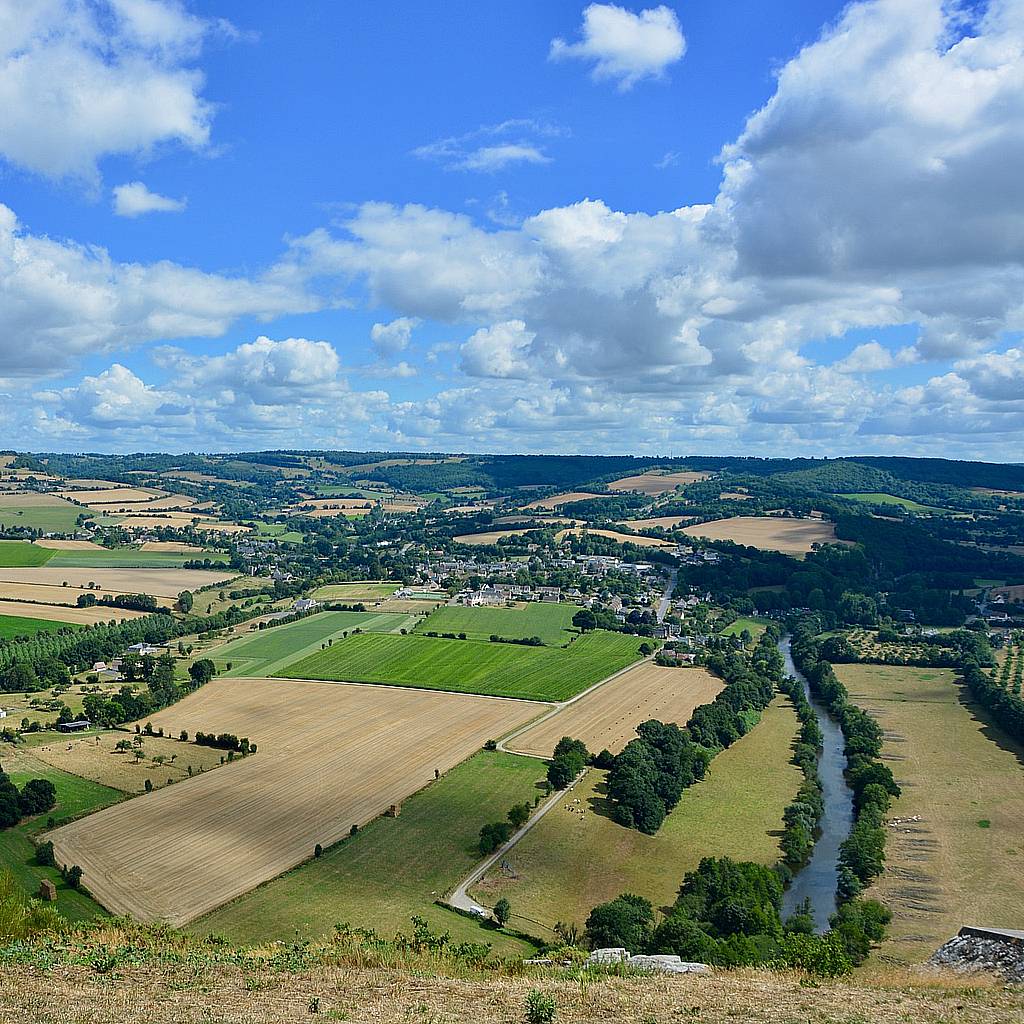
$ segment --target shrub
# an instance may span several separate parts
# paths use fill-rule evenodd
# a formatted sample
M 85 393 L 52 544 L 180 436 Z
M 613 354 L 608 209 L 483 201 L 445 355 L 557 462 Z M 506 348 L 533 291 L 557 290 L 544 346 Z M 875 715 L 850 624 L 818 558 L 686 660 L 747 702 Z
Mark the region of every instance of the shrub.
M 554 997 L 534 988 L 527 994 L 525 1008 L 525 1018 L 526 1024 L 552 1024 L 556 1015 L 556 1003 Z

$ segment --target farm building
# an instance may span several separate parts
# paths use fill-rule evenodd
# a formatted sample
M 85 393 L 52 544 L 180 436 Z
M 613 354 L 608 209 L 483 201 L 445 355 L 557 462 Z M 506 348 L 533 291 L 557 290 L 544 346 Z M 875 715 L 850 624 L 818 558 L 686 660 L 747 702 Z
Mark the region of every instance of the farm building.
M 65 733 L 69 733 L 83 731 L 89 729 L 92 725 L 91 721 L 85 719 L 68 722 L 58 723 L 58 731 Z
M 295 601 L 292 606 L 292 609 L 297 612 L 306 612 L 314 610 L 315 608 L 319 606 L 319 602 L 310 598 L 304 598 Z

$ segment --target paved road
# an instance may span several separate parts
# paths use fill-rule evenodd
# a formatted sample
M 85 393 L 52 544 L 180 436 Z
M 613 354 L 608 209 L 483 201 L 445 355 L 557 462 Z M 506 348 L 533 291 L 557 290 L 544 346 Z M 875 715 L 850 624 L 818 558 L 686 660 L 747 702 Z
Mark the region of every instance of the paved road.
M 579 782 L 585 773 L 585 769 L 573 782 L 570 787 L 556 792 L 543 803 L 526 824 L 514 833 L 512 837 L 495 852 L 482 861 L 472 872 L 461 881 L 447 898 L 447 903 L 460 910 L 478 913 L 484 912 L 482 916 L 490 917 L 490 912 L 468 896 L 468 890 L 478 882 L 494 864 L 502 858 L 565 797 L 566 793 Z
M 657 613 L 657 621 L 662 624 L 670 606 L 672 594 L 675 588 L 678 574 L 678 570 L 673 569 L 668 583 L 660 601 Z

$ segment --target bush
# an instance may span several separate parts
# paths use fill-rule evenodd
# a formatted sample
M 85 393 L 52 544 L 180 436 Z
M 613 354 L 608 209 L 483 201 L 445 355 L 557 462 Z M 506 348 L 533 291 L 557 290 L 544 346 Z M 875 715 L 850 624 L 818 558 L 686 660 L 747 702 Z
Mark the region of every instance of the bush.
M 525 1018 L 526 1024 L 552 1024 L 556 1015 L 556 1003 L 554 997 L 534 988 L 527 994 L 525 1009 Z

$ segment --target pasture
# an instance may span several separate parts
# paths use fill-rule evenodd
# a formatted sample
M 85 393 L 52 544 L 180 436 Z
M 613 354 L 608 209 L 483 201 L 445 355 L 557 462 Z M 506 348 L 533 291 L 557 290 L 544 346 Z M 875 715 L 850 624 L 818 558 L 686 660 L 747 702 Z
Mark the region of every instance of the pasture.
M 0 567 L 28 567 L 44 565 L 57 553 L 53 550 L 37 546 L 26 541 L 8 540 L 0 540 Z
M 0 527 L 7 528 L 24 527 L 48 532 L 71 533 L 76 529 L 78 517 L 84 510 L 54 495 L 29 492 L 13 492 L 0 495 Z
M 630 543 L 640 547 L 674 548 L 675 544 L 669 541 L 638 535 L 627 534 L 616 531 L 601 529 L 591 529 L 584 527 L 576 527 L 563 530 L 556 534 L 556 540 L 564 540 L 567 535 L 581 536 L 588 535 L 604 537 L 622 544 Z
M 22 617 L 4 613 L 0 602 L 0 640 L 34 635 L 45 632 L 51 632 L 62 629 L 78 629 L 82 626 L 70 622 L 33 617 Z M 36 615 L 43 614 L 46 610 L 37 607 Z
M 235 575 L 233 570 L 216 571 L 157 568 L 84 568 L 47 566 L 12 568 L 0 567 L 0 583 L 50 588 L 54 591 L 76 589 L 83 591 L 123 593 L 143 593 L 159 598 L 174 598 L 185 589 L 193 590 L 230 579 Z M 0 596 L 9 597 L 0 585 Z
M 401 582 L 379 581 L 361 581 L 352 583 L 330 584 L 318 588 L 312 595 L 316 600 L 325 601 L 337 601 L 341 603 L 355 603 L 381 600 L 389 597 L 401 587 Z
M 685 725 L 696 707 L 712 701 L 723 687 L 722 681 L 702 668 L 668 668 L 646 662 L 632 668 L 577 700 L 547 715 L 506 741 L 505 748 L 515 752 L 548 758 L 563 735 L 582 740 L 591 752 L 597 753 L 606 748 L 616 754 L 634 737 L 637 724 L 653 719 Z
M 706 479 L 711 475 L 706 472 L 695 472 L 687 471 L 669 472 L 652 471 L 619 479 L 608 484 L 609 490 L 620 492 L 638 492 L 651 497 L 658 497 L 692 483 Z
M 951 670 L 880 666 L 836 665 L 834 670 L 847 687 L 852 701 L 867 710 L 884 729 L 882 757 L 904 791 L 889 812 L 885 871 L 865 895 L 885 901 L 895 916 L 879 955 L 905 962 L 921 962 L 963 924 L 980 922 L 993 927 L 1019 928 L 1024 916 L 1024 888 L 1021 884 L 1021 865 L 1024 861 L 1024 748 L 1005 737 L 971 701 Z
M 639 659 L 640 638 L 609 632 L 597 631 L 582 636 L 565 648 L 537 647 L 469 640 L 463 641 L 399 635 L 365 634 L 351 637 L 282 668 L 276 674 L 292 678 L 376 683 L 543 701 L 563 701 Z
M 513 804 L 533 801 L 545 769 L 534 760 L 484 750 L 407 799 L 398 818 L 381 817 L 335 847 L 195 922 L 192 930 L 203 935 L 213 932 L 247 944 L 275 940 L 314 939 L 329 933 L 336 921 L 348 921 L 354 926 L 373 928 L 385 936 L 409 928 L 412 915 L 424 917 L 438 932 L 449 931 L 459 941 L 494 942 L 500 952 L 523 952 L 519 943 L 492 932 L 482 932 L 478 924 L 434 906 L 433 901 L 465 876 L 479 860 L 477 841 L 482 822 L 501 820 Z
M 479 748 L 487 738 L 507 731 L 535 714 L 535 705 L 450 694 L 426 694 L 381 687 L 217 678 L 172 707 L 153 715 L 153 725 L 175 735 L 181 730 L 227 731 L 256 741 L 259 752 L 224 767 L 112 807 L 51 833 L 59 862 L 81 864 L 85 883 L 108 910 L 179 925 L 192 920 L 310 858 L 317 842 L 327 848 L 432 781 L 436 770 L 446 772 Z
M 812 550 L 812 545 L 836 542 L 835 525 L 826 520 L 773 517 L 748 517 L 740 516 L 708 522 L 683 528 L 683 532 L 691 536 L 714 540 L 724 540 L 764 550 L 773 550 L 795 556 L 801 556 Z
M 55 786 L 58 804 L 45 816 L 28 819 L 11 828 L 0 830 L 0 868 L 11 871 L 16 881 L 31 893 L 37 892 L 41 880 L 46 879 L 54 883 L 57 890 L 56 908 L 70 922 L 88 921 L 105 915 L 103 909 L 87 894 L 74 890 L 64 882 L 56 868 L 45 867 L 35 864 L 33 839 L 45 826 L 46 818 L 51 815 L 59 823 L 122 800 L 122 793 L 48 766 L 34 758 L 31 752 L 0 743 L 0 761 L 13 782 L 21 788 L 30 778 L 45 778 Z
M 627 892 L 645 896 L 659 909 L 672 904 L 685 871 L 695 868 L 703 856 L 726 856 L 771 865 L 778 860 L 783 811 L 796 794 L 803 775 L 789 761 L 797 727 L 796 715 L 784 697 L 777 697 L 754 729 L 715 758 L 705 779 L 687 790 L 655 836 L 624 828 L 611 821 L 604 792 L 605 773 L 591 769 L 563 803 L 559 803 L 506 856 L 517 876 L 507 877 L 498 869 L 488 873 L 470 895 L 490 907 L 502 896 L 508 897 L 513 909 L 512 926 L 545 936 L 558 920 L 582 926 L 592 906 Z
M 443 606 L 430 614 L 416 628 L 416 632 L 463 633 L 471 639 L 487 639 L 492 635 L 514 639 L 537 636 L 546 644 L 558 646 L 568 643 L 578 631 L 572 627 L 572 618 L 580 609 L 577 604 L 532 602 L 514 608 Z
M 232 666 L 228 674 L 234 676 L 270 675 L 297 659 L 320 650 L 322 644 L 356 628 L 366 631 L 378 630 L 385 631 L 402 627 L 409 616 L 390 614 L 326 611 L 307 616 L 288 624 L 252 631 L 221 647 L 208 652 L 219 668 L 226 669 L 228 662 Z
M 753 617 L 741 616 L 720 631 L 723 636 L 738 636 L 745 630 L 749 631 L 755 642 L 762 635 L 770 620 Z
M 32 755 L 47 765 L 125 793 L 136 794 L 144 792 L 147 779 L 157 788 L 189 778 L 189 769 L 198 774 L 220 766 L 224 751 L 168 737 L 142 736 L 136 748 L 143 757 L 137 758 L 133 752 L 115 750 L 117 742 L 136 738 L 122 731 L 109 730 L 93 735 L 63 737 L 56 741 L 33 747 Z
M 947 510 L 936 507 L 924 505 L 913 500 L 881 492 L 860 492 L 841 494 L 837 496 L 861 503 L 898 506 L 915 513 L 939 514 L 947 514 Z

